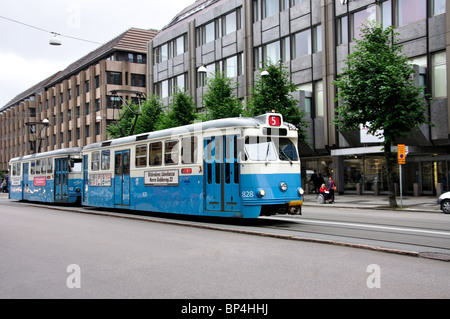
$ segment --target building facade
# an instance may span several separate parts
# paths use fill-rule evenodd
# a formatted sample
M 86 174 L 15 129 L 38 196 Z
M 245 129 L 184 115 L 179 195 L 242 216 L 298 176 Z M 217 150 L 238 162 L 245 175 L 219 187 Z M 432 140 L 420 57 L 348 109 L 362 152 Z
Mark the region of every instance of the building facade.
M 81 147 L 94 142 L 106 139 L 106 126 L 118 118 L 118 108 L 122 104 L 121 99 L 126 100 L 134 98 L 137 92 L 146 93 L 146 83 L 147 43 L 156 35 L 157 31 L 136 29 L 131 28 L 117 37 L 69 66 L 64 70 L 55 74 L 39 83 L 16 97 L 0 110 L 0 171 L 8 171 L 8 162 L 12 158 L 29 154 L 76 146 Z
M 290 70 L 292 82 L 298 86 L 298 91 L 293 93 L 299 101 L 299 107 L 308 113 L 309 129 L 309 143 L 300 146 L 304 182 L 315 169 L 325 177 L 333 175 L 340 192 L 378 194 L 387 191 L 387 187 L 381 143 L 366 134 L 363 130 L 347 134 L 340 133 L 334 125 L 329 125 L 335 116 L 335 103 L 336 89 L 332 84 L 342 68 L 362 25 L 368 20 L 374 20 L 386 27 L 395 26 L 405 54 L 416 69 L 415 83 L 425 85 L 433 100 L 427 111 L 434 126 L 425 125 L 413 131 L 411 137 L 401 141 L 408 149 L 407 163 L 403 167 L 403 190 L 410 194 L 434 194 L 449 190 L 450 170 L 450 109 L 448 99 L 447 68 L 450 22 L 446 9 L 450 4 L 447 0 L 198 0 L 174 18 L 148 45 L 148 89 L 151 94 L 157 94 L 167 102 L 176 87 L 183 88 L 194 97 L 198 108 L 202 109 L 202 96 L 205 91 L 205 74 L 198 72 L 198 67 L 205 66 L 209 72 L 222 71 L 237 82 L 237 96 L 245 102 L 250 95 L 254 82 L 260 74 L 261 63 L 267 61 L 281 61 Z
M 106 127 L 110 122 L 118 119 L 117 107 L 122 101 L 133 97 L 136 92 L 159 95 L 167 105 L 176 87 L 184 89 L 194 97 L 198 109 L 202 110 L 202 96 L 207 91 L 206 74 L 197 71 L 203 65 L 210 73 L 220 69 L 237 83 L 237 96 L 245 102 L 250 97 L 255 81 L 260 75 L 262 64 L 268 60 L 275 62 L 281 60 L 291 74 L 291 80 L 299 89 L 292 94 L 299 102 L 299 107 L 307 113 L 309 141 L 299 146 L 302 160 L 302 179 L 306 183 L 314 169 L 325 177 L 333 176 L 340 192 L 378 194 L 387 191 L 381 143 L 361 130 L 342 135 L 331 123 L 335 116 L 336 89 L 332 84 L 342 68 L 363 23 L 368 20 L 374 20 L 386 27 L 395 26 L 405 54 L 416 69 L 415 81 L 418 85 L 423 84 L 433 99 L 426 112 L 434 126 L 425 125 L 413 131 L 410 138 L 400 141 L 407 145 L 408 155 L 401 183 L 406 194 L 434 194 L 450 190 L 450 114 L 447 63 L 450 52 L 447 48 L 450 43 L 450 18 L 446 13 L 450 0 L 197 0 L 173 18 L 160 32 L 131 29 L 68 67 L 19 95 L 0 110 L 0 170 L 6 171 L 9 159 L 34 152 L 83 145 L 106 139 Z

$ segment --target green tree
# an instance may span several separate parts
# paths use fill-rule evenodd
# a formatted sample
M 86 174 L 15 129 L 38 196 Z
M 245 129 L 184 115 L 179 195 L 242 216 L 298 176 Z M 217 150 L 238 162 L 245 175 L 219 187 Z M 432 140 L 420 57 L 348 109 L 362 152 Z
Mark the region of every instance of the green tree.
M 118 124 L 116 123 L 107 126 L 107 132 L 109 137 L 114 138 L 155 131 L 158 124 L 161 120 L 163 112 L 162 111 L 162 103 L 158 96 L 149 96 L 142 104 L 140 109 L 138 104 L 127 102 L 127 105 L 123 106 L 120 112 Z
M 370 24 L 362 29 L 362 38 L 357 40 L 353 52 L 347 56 L 346 66 L 333 84 L 337 87 L 338 91 L 336 100 L 339 104 L 336 110 L 337 115 L 334 121 L 340 131 L 349 132 L 358 129 L 360 124 L 368 124 L 370 133 L 374 135 L 384 135 L 384 151 L 386 163 L 390 207 L 397 207 L 394 188 L 394 177 L 393 173 L 396 160 L 396 154 L 391 152 L 391 146 L 395 145 L 399 138 L 407 136 L 416 127 L 428 122 L 425 113 L 427 102 L 423 95 L 423 87 L 416 87 L 413 82 L 412 77 L 414 70 L 407 62 L 407 58 L 401 52 L 402 47 L 399 43 L 392 27 L 385 30 L 380 26 Z
M 307 138 L 307 133 L 306 129 L 309 125 L 305 118 L 306 112 L 299 109 L 299 101 L 294 98 L 292 94 L 297 88 L 290 80 L 290 74 L 281 63 L 275 64 L 269 63 L 265 70 L 269 74 L 260 77 L 255 83 L 253 91 L 253 97 L 249 99 L 248 110 L 251 116 L 255 116 L 270 112 L 273 110 L 283 115 L 284 120 L 294 125 L 298 128 L 299 142 L 306 142 Z
M 192 97 L 186 93 L 181 91 L 177 89 L 172 97 L 172 101 L 169 106 L 161 120 L 157 125 L 157 129 L 160 130 L 175 127 L 192 124 L 197 117 L 196 108 L 195 104 Z
M 203 106 L 205 107 L 206 113 L 204 116 L 204 120 L 208 120 L 232 117 L 238 117 L 244 113 L 244 110 L 241 102 L 234 93 L 234 90 L 231 79 L 227 78 L 223 72 L 216 72 L 213 76 L 208 78 L 207 82 L 208 90 L 203 96 Z

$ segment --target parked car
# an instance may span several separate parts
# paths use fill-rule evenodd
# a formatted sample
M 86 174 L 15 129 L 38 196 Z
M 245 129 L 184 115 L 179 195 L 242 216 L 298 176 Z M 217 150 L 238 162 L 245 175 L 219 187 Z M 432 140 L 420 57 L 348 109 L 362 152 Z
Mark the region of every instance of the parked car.
M 439 196 L 437 202 L 440 206 L 440 207 L 445 214 L 450 214 L 450 192 L 446 192 Z

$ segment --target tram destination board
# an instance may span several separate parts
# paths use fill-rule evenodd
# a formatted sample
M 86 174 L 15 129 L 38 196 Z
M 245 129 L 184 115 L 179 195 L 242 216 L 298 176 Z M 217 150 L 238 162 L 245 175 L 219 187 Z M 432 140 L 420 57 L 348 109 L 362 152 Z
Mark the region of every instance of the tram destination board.
M 179 184 L 179 177 L 178 170 L 176 169 L 173 169 L 169 170 L 164 170 L 146 171 L 144 177 L 145 181 L 145 185 L 156 186 L 178 186 Z

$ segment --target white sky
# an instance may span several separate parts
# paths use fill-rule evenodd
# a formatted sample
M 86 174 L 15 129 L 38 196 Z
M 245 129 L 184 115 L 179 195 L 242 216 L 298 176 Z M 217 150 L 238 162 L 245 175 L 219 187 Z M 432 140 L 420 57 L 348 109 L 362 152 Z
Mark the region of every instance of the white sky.
M 70 64 L 132 27 L 147 29 L 160 29 L 170 22 L 173 17 L 182 10 L 195 2 L 195 0 L 120 0 L 15 0 L 0 0 L 0 16 L 19 21 L 35 27 L 57 33 L 100 43 L 96 44 L 77 40 L 61 36 L 62 46 L 49 46 L 51 34 L 0 18 L 0 109 L 11 100 L 19 94 L 53 74 L 64 69 Z

